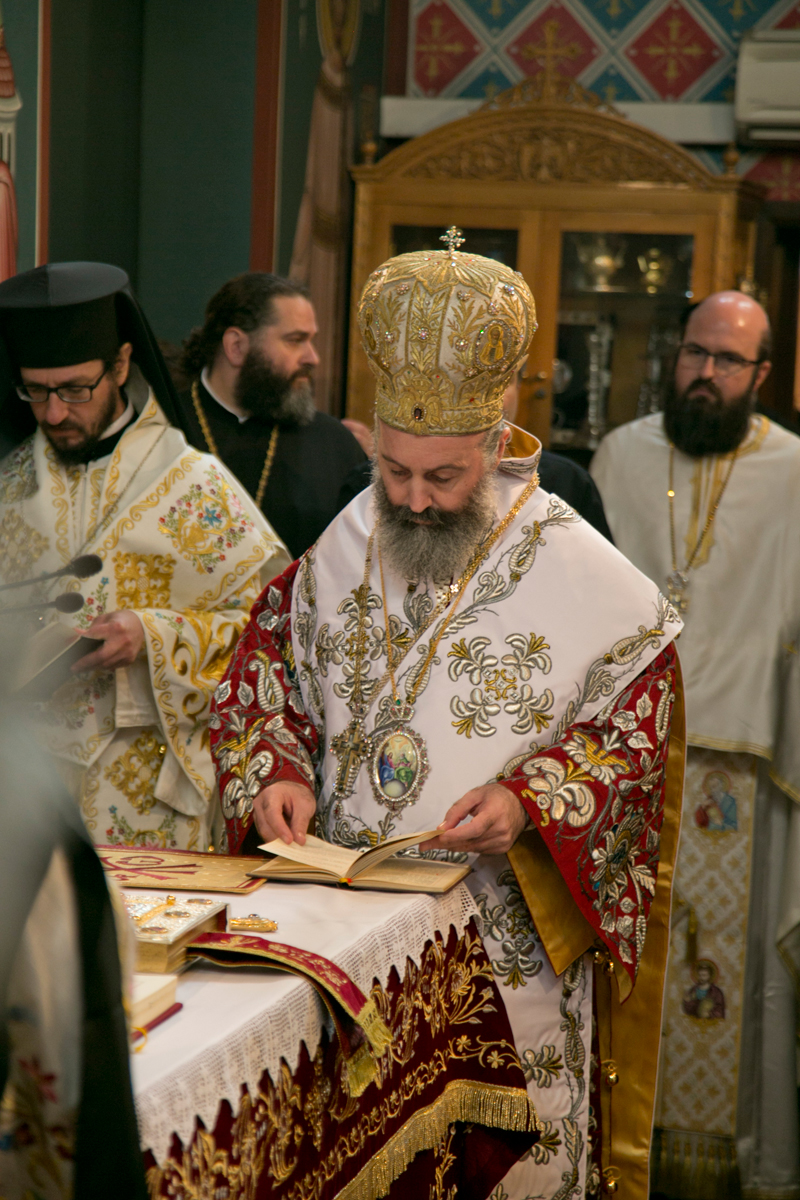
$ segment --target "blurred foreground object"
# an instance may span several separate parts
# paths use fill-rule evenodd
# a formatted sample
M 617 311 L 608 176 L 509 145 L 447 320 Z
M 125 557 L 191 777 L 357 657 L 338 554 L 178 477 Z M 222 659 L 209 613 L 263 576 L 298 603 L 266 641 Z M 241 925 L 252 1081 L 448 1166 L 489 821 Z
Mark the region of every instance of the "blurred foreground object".
M 0 629 L 3 675 L 0 679 L 0 941 L 0 1095 L 0 1194 L 6 1197 L 34 1196 L 55 1200 L 70 1194 L 81 1200 L 106 1200 L 112 1179 L 114 1200 L 144 1200 L 146 1193 L 128 1065 L 128 1046 L 114 916 L 102 868 L 84 829 L 79 812 L 40 753 L 28 727 L 13 711 L 5 686 L 16 654 L 7 630 Z

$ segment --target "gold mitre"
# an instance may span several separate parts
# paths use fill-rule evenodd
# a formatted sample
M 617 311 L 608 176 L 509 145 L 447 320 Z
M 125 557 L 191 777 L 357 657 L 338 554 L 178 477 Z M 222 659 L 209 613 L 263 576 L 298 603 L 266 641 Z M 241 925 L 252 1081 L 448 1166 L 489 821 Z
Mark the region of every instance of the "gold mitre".
M 406 253 L 392 258 L 371 274 L 363 291 L 357 313 L 362 342 L 377 383 L 376 411 L 379 418 L 394 428 L 422 435 L 461 435 L 487 430 L 503 419 L 502 395 L 524 358 L 536 326 L 534 297 L 520 274 L 501 263 L 482 256 L 458 252 L 455 248 L 463 239 L 454 227 L 441 239 L 448 242 L 449 250 Z

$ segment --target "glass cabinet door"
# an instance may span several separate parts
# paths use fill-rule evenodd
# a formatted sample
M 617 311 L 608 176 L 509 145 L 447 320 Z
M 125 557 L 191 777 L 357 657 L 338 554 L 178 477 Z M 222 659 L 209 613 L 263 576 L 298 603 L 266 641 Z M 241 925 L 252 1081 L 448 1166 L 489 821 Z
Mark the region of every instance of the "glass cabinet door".
M 686 234 L 563 231 L 556 354 L 553 364 L 551 446 L 581 458 L 592 453 L 607 430 L 661 408 L 663 383 L 678 341 L 681 314 L 690 302 L 694 237 Z

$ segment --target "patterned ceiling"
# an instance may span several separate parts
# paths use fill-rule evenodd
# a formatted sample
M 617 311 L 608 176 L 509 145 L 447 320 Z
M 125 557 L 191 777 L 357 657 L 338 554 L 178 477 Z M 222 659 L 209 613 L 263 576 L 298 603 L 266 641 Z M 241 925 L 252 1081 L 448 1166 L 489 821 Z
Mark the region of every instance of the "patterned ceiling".
M 800 28 L 800 0 L 555 0 L 411 0 L 411 40 L 407 94 L 422 97 L 490 97 L 526 77 L 539 73 L 548 61 L 561 74 L 575 78 L 610 102 L 632 100 L 663 102 L 732 101 L 738 40 L 749 28 Z M 770 186 L 770 198 L 800 201 L 800 155 L 781 152 L 742 155 L 741 172 Z M 721 155 L 708 150 L 699 155 L 710 169 L 722 169 Z

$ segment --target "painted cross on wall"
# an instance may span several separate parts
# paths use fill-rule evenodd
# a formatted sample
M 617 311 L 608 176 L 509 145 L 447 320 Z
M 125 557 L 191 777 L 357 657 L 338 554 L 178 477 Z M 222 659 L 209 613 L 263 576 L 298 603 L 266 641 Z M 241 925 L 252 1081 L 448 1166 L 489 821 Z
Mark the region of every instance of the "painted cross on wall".
M 524 78 L 538 74 L 547 64 L 602 96 L 608 103 L 637 100 L 653 102 L 732 102 L 738 44 L 743 33 L 752 28 L 800 28 L 800 0 L 643 0 L 411 0 L 408 96 L 490 98 Z M 751 177 L 766 183 L 785 199 L 800 200 L 800 156 L 789 153 L 744 156 L 740 167 Z M 710 167 L 717 156 L 704 153 L 703 160 Z

